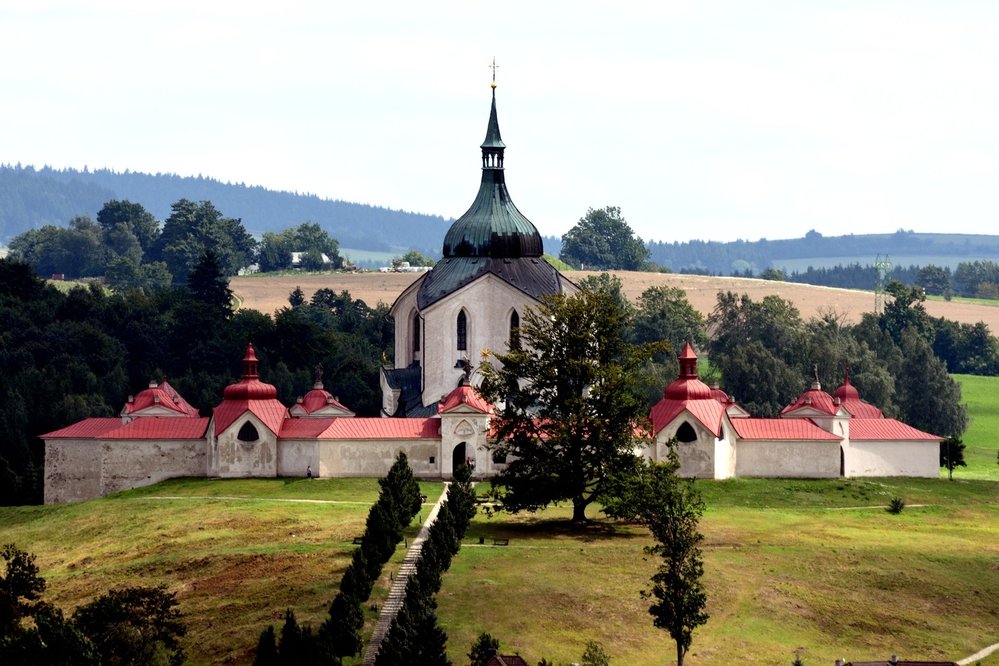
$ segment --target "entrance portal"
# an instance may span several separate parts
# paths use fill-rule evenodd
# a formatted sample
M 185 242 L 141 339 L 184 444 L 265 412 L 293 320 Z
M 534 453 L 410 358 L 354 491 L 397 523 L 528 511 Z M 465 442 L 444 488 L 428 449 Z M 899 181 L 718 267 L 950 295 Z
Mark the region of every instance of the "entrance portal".
M 462 442 L 455 446 L 452 456 L 452 466 L 451 475 L 453 476 L 456 469 L 466 462 L 468 455 L 466 442 Z

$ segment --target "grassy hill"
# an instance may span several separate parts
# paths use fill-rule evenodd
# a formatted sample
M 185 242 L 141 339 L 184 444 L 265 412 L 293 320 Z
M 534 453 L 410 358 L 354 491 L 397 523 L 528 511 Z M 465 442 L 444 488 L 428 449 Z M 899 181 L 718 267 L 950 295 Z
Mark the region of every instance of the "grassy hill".
M 995 459 L 999 379 L 962 376 L 960 380 L 973 417 L 966 438 L 968 467 L 956 471 L 953 483 L 944 479 L 742 480 L 697 482 L 709 507 L 702 523 L 710 621 L 697 631 L 688 663 L 708 665 L 737 663 L 790 664 L 797 649 L 808 664 L 830 664 L 837 658 L 882 658 L 892 653 L 911 658 L 959 659 L 999 640 L 999 469 Z M 379 488 L 373 479 L 313 480 L 300 479 L 232 480 L 179 479 L 97 500 L 63 505 L 0 508 L 0 543 L 14 542 L 34 554 L 49 587 L 45 598 L 68 612 L 114 586 L 164 583 L 177 594 L 189 628 L 184 647 L 193 663 L 249 663 L 260 630 L 268 623 L 279 625 L 285 607 L 316 626 L 322 619 Z M 568 529 L 569 507 L 529 515 L 476 516 L 438 598 L 440 620 L 448 633 L 451 660 L 460 665 L 473 639 L 484 630 L 499 638 L 505 651 L 518 651 L 534 663 L 542 657 L 564 662 L 578 660 L 586 640 L 600 640 L 616 664 L 663 664 L 672 653 L 667 634 L 653 628 L 640 594 L 655 566 L 641 551 L 650 541 L 644 529 L 604 519 L 581 533 Z M 404 552 L 400 548 L 377 586 L 366 613 L 369 629 Z M 896 494 L 909 503 L 902 515 L 889 515 L 883 507 Z M 423 492 L 433 499 L 442 491 L 439 483 L 422 483 Z M 999 666 L 998 653 L 981 662 L 985 666 Z M 494 537 L 510 539 L 508 546 L 492 546 Z

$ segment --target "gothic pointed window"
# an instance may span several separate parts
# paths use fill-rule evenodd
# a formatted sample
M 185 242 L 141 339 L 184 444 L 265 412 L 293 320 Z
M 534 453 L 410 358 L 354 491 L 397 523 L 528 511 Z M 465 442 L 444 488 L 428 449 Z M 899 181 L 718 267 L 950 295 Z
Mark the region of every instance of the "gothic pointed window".
M 697 436 L 696 432 L 689 422 L 686 421 L 678 428 L 676 436 L 679 441 L 683 443 L 690 443 L 697 440 Z
M 413 315 L 412 322 L 412 347 L 413 351 L 420 351 L 421 344 L 420 318 L 418 313 Z
M 467 351 L 467 319 L 464 309 L 458 313 L 456 325 L 457 343 L 456 348 L 460 351 Z
M 253 442 L 259 440 L 259 435 L 257 430 L 251 422 L 246 421 L 237 433 L 237 439 L 244 442 Z
M 511 349 L 520 349 L 520 318 L 518 313 L 515 309 L 511 314 L 510 321 L 509 344 Z

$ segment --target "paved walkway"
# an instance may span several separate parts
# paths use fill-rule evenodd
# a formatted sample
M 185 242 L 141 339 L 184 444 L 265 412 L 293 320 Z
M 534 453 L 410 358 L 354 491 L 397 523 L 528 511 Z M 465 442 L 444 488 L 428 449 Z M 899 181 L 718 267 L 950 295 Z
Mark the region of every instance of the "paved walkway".
M 958 666 L 967 666 L 990 655 L 994 652 L 999 651 L 999 643 L 995 643 L 964 659 L 957 661 Z
M 382 607 L 371 638 L 365 650 L 363 662 L 364 666 L 373 666 L 382 642 L 390 629 L 391 623 L 400 609 L 404 600 L 406 587 L 409 577 L 415 572 L 423 544 L 427 537 L 429 529 L 436 519 L 441 505 L 447 496 L 451 484 L 445 484 L 444 490 L 431 510 L 418 535 L 413 541 L 409 547 L 399 571 L 395 573 L 392 586 L 388 596 Z

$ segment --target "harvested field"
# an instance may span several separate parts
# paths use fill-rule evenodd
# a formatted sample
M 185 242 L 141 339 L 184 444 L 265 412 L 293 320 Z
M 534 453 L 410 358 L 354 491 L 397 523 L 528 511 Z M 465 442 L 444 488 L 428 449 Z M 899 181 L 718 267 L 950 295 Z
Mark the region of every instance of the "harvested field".
M 863 313 L 873 309 L 875 295 L 871 292 L 743 278 L 636 272 L 618 272 L 628 297 L 634 301 L 647 287 L 658 285 L 678 287 L 685 290 L 692 305 L 706 315 L 714 308 L 718 291 L 746 292 L 754 301 L 775 294 L 792 301 L 805 319 L 832 310 L 852 322 L 858 321 Z M 380 302 L 391 304 L 400 293 L 420 275 L 410 273 L 345 273 L 341 274 L 309 274 L 273 277 L 259 276 L 234 278 L 230 286 L 242 302 L 242 306 L 269 313 L 288 305 L 288 294 L 299 285 L 308 299 L 317 289 L 347 290 L 354 298 L 363 300 L 371 306 Z M 926 309 L 931 315 L 967 323 L 985 322 L 993 332 L 999 331 L 999 307 L 971 303 L 926 301 Z M 586 271 L 565 272 L 569 279 L 576 281 L 595 273 Z

